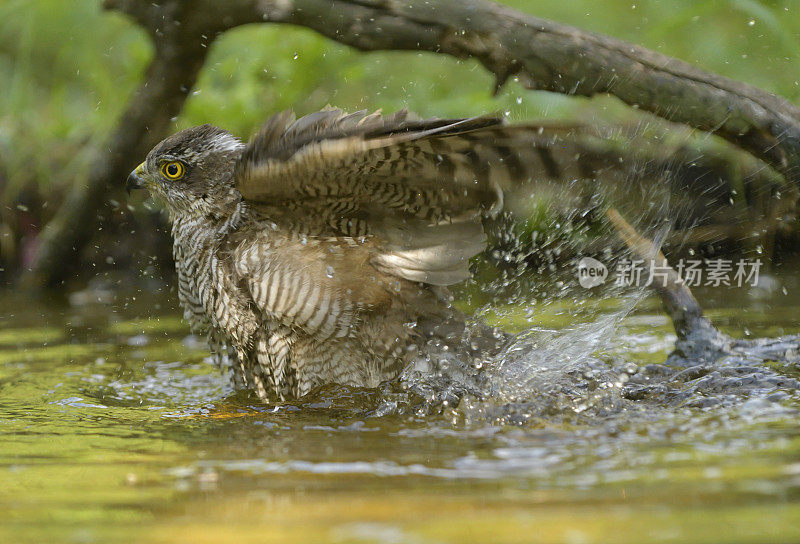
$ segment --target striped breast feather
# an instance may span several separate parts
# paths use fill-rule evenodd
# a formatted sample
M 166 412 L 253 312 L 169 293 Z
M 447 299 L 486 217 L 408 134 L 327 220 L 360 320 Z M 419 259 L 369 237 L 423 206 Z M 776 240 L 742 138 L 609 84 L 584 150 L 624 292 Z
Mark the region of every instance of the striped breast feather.
M 233 255 L 234 268 L 239 280 L 247 286 L 255 306 L 274 320 L 287 326 L 300 328 L 321 338 L 346 336 L 361 312 L 369 312 L 391 304 L 390 277 L 370 265 L 369 261 L 374 249 L 370 243 L 360 243 L 352 239 L 317 238 L 311 237 L 300 239 L 296 236 L 266 231 L 237 247 Z

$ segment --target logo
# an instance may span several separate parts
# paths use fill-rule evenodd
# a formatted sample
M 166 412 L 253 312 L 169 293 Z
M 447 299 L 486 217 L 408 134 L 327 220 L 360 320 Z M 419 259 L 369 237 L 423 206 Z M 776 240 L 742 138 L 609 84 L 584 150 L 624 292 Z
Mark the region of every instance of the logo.
M 608 269 L 602 262 L 590 257 L 583 257 L 578 264 L 578 280 L 581 286 L 588 289 L 603 284 L 608 276 Z

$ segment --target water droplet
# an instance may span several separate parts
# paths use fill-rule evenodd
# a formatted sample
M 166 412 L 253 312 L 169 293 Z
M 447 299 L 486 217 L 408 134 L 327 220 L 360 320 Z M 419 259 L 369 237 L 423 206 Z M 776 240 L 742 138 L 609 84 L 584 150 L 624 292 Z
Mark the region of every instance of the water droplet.
M 756 23 L 754 19 L 752 19 L 748 22 L 748 26 L 752 26 L 751 27 L 755 25 L 755 23 Z
M 328 265 L 326 268 L 326 274 L 328 278 L 332 278 L 334 275 L 334 269 L 332 266 Z

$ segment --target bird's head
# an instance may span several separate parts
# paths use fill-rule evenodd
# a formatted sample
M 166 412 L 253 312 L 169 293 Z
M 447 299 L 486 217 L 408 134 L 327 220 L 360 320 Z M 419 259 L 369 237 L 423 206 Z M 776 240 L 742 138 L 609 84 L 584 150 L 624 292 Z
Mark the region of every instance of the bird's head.
M 163 140 L 150 151 L 145 160 L 128 177 L 126 187 L 129 193 L 133 189 L 144 188 L 165 205 L 171 215 L 193 213 L 207 213 L 212 210 L 219 210 L 226 203 L 238 198 L 238 192 L 233 186 L 234 167 L 244 148 L 241 142 L 227 131 L 211 125 L 203 125 L 183 130 Z

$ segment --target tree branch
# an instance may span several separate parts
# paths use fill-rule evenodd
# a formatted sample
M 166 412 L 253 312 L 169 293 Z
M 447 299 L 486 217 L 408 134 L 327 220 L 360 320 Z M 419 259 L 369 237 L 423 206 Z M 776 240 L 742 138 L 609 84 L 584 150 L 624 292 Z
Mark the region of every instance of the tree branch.
M 127 175 L 155 144 L 166 136 L 171 118 L 177 116 L 203 65 L 207 51 L 206 26 L 193 24 L 192 16 L 187 16 L 184 3 L 179 1 L 165 2 L 160 7 L 150 2 L 122 1 L 107 2 L 134 17 L 154 37 L 155 55 L 147 71 L 145 80 L 135 92 L 127 108 L 105 146 L 97 152 L 86 180 L 82 183 L 76 183 L 52 220 L 46 225 L 32 266 L 23 279 L 24 284 L 31 287 L 49 287 L 57 285 L 66 279 L 76 263 L 82 250 L 91 239 L 97 223 L 97 215 L 110 191 L 116 186 L 120 188 Z
M 119 183 L 155 142 L 164 137 L 171 118 L 178 114 L 205 59 L 208 43 L 225 30 L 243 24 L 259 22 L 283 23 L 303 26 L 362 51 L 387 50 L 418 50 L 476 59 L 495 74 L 498 88 L 512 75 L 517 75 L 525 87 L 575 95 L 613 94 L 626 103 L 668 119 L 717 134 L 772 165 L 788 179 L 800 185 L 800 111 L 788 101 L 745 84 L 703 71 L 686 63 L 625 42 L 523 14 L 485 0 L 235 0 L 222 2 L 215 0 L 105 0 L 105 7 L 128 14 L 151 35 L 156 53 L 148 74 L 86 181 L 76 187 L 43 233 L 40 248 L 27 282 L 39 286 L 56 284 L 67 278 L 67 263 L 73 263 L 92 233 L 96 215 L 112 183 Z

